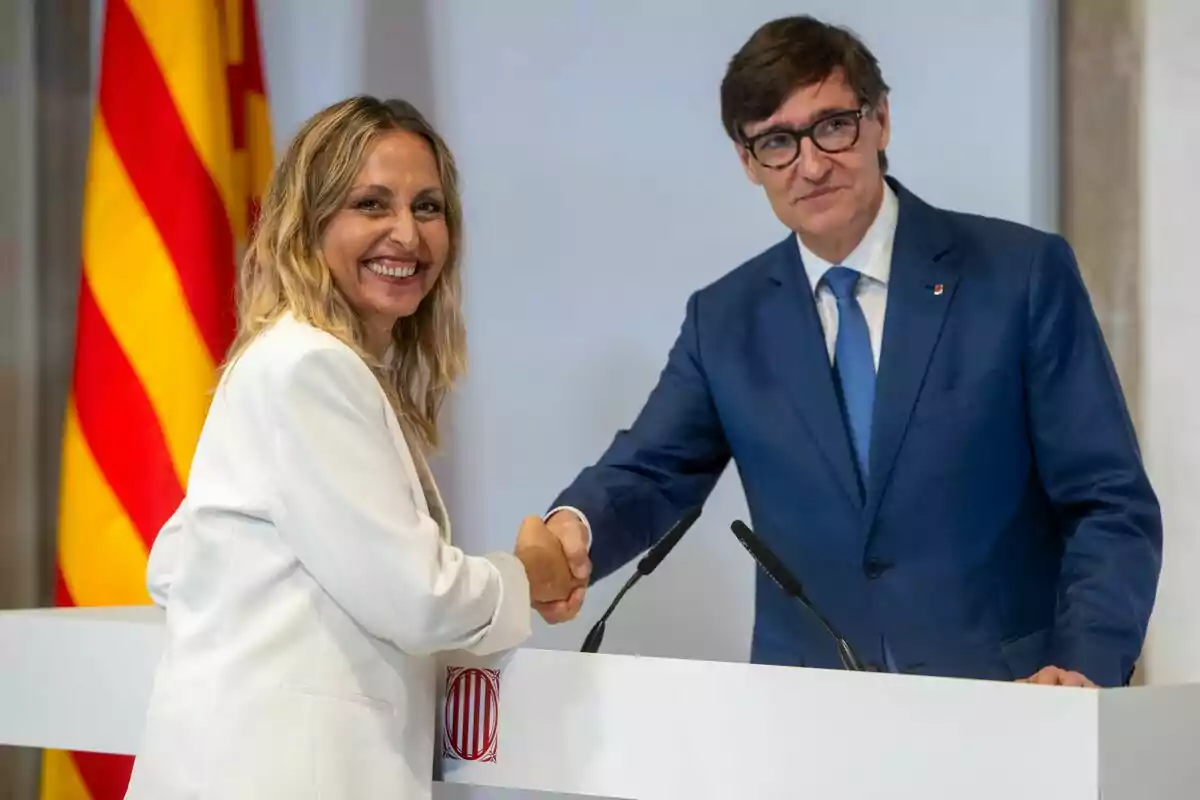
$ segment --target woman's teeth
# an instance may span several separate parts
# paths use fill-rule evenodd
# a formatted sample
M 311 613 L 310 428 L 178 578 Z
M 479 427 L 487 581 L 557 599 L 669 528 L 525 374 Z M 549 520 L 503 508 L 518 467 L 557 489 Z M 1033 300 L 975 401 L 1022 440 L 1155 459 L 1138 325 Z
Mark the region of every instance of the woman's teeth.
M 365 262 L 366 267 L 375 274 L 386 277 L 397 278 L 405 278 L 413 276 L 417 270 L 416 263 L 400 264 L 389 260 L 379 259 L 372 259 Z

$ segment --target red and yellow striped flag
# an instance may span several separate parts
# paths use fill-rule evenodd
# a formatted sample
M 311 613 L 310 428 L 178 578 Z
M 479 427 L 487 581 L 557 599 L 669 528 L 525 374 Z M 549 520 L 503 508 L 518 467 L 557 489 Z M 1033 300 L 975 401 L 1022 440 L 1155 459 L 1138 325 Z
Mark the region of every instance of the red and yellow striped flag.
M 58 531 L 56 602 L 60 605 L 96 606 L 148 604 L 145 576 L 148 550 L 159 529 L 179 504 L 220 362 L 234 335 L 235 260 L 255 215 L 273 155 L 254 0 L 106 0 L 97 109 L 93 120 L 84 206 L 82 270 L 74 371 L 64 429 Z M 133 760 L 128 757 L 47 750 L 43 762 L 42 800 L 118 800 L 124 794 Z

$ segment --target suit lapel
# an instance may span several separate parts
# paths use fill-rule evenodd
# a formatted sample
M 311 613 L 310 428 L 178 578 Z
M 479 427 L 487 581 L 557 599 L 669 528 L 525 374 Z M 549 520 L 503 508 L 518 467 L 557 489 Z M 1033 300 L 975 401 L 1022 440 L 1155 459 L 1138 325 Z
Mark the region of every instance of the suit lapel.
M 867 510 L 868 520 L 877 513 L 934 349 L 939 338 L 958 284 L 959 271 L 951 250 L 951 235 L 939 212 L 925 204 L 894 181 L 900 203 L 899 219 L 894 243 L 883 338 L 874 405 Z
M 763 347 L 774 374 L 788 397 L 795 407 L 847 497 L 855 508 L 862 509 L 863 502 L 848 436 L 836 394 L 829 357 L 812 290 L 806 276 L 795 237 L 790 236 L 771 251 L 772 263 L 767 273 L 773 285 L 763 307 Z

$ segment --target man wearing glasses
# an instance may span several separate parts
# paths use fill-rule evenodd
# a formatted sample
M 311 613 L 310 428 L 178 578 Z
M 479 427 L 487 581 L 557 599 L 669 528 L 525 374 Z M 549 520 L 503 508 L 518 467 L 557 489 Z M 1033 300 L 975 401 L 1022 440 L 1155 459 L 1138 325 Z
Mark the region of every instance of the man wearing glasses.
M 789 236 L 691 297 L 682 329 L 656 387 L 637 420 L 553 502 L 546 524 L 559 536 L 578 579 L 598 580 L 633 559 L 684 514 L 704 501 L 731 458 L 737 464 L 756 531 L 803 582 L 813 602 L 876 670 L 1085 686 L 1126 684 L 1141 650 L 1159 576 L 1162 536 L 1159 506 L 1143 467 L 1127 409 L 1071 250 L 1063 239 L 1016 224 L 932 208 L 886 173 L 890 120 L 886 85 L 873 54 L 851 33 L 805 16 L 766 23 L 732 59 L 721 87 L 722 120 L 750 180 L 761 187 Z M 760 572 L 751 658 L 754 662 L 838 668 L 837 648 L 820 626 Z M 551 623 L 574 617 L 584 597 L 582 590 L 538 609 Z

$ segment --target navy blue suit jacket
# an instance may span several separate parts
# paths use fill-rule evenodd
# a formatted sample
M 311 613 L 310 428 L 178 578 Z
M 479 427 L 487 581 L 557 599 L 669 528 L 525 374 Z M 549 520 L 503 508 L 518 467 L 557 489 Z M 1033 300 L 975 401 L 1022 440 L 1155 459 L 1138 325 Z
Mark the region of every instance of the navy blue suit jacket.
M 815 303 L 793 234 L 690 297 L 683 326 L 660 378 L 632 427 L 619 433 L 597 464 L 584 470 L 554 503 L 579 507 L 592 525 L 594 581 L 609 574 L 644 551 L 686 510 L 704 501 L 732 457 L 745 490 L 752 526 L 800 578 L 812 599 L 866 660 L 880 663 L 884 635 L 898 669 L 905 672 L 1005 680 L 1028 676 L 1048 663 L 1081 672 L 1103 686 L 1127 683 L 1144 640 L 1161 564 L 1161 515 L 1144 468 L 1122 393 L 1070 246 L 1061 238 L 1012 223 L 935 209 L 889 178 L 900 200 L 875 401 L 868 487 L 860 492 Z M 837 652 L 820 627 L 759 571 L 751 661 L 837 668 Z

